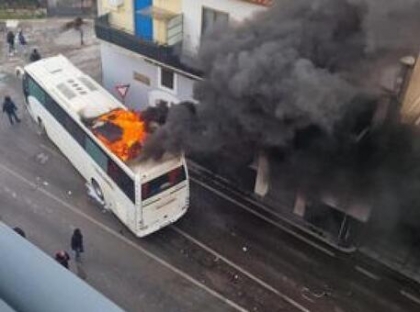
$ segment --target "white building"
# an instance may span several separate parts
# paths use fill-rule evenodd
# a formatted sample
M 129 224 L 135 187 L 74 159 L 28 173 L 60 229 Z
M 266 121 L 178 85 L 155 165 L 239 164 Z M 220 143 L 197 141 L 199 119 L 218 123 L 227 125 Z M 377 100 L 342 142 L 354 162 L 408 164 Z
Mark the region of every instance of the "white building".
M 182 63 L 181 59 L 194 57 L 198 51 L 202 34 L 216 22 L 239 22 L 250 17 L 256 12 L 267 9 L 273 0 L 103 0 L 98 2 L 98 11 L 100 15 L 95 24 L 97 37 L 101 40 L 101 50 L 103 78 L 103 85 L 116 96 L 120 98 L 116 88 L 119 85 L 130 85 L 125 100 L 126 105 L 136 109 L 141 109 L 149 105 L 155 105 L 161 101 L 170 104 L 186 100 L 193 100 L 193 88 L 194 82 L 200 79 L 200 72 Z

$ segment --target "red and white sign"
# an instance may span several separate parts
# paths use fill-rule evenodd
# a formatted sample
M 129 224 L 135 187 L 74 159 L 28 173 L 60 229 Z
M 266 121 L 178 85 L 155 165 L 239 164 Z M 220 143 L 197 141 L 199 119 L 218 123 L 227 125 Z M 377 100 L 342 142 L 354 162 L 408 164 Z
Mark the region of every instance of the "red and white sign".
M 123 99 L 124 99 L 128 92 L 130 86 L 129 84 L 125 84 L 123 85 L 116 85 L 116 87 L 115 87 L 117 91 L 122 98 Z

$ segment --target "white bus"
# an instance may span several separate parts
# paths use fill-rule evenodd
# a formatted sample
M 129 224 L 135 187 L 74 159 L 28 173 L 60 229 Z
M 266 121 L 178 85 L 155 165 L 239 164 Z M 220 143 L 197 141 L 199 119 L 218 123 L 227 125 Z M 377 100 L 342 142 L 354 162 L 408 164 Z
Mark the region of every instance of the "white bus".
M 187 212 L 189 201 L 189 182 L 186 162 L 183 155 L 165 155 L 158 161 L 152 159 L 141 161 L 137 158 L 128 160 L 119 157 L 107 147 L 90 126 L 89 122 L 118 110 L 128 111 L 123 105 L 91 78 L 83 73 L 63 56 L 46 58 L 28 65 L 22 70 L 23 88 L 29 113 L 38 125 L 69 160 L 84 178 L 100 200 L 138 237 L 142 237 L 174 222 Z

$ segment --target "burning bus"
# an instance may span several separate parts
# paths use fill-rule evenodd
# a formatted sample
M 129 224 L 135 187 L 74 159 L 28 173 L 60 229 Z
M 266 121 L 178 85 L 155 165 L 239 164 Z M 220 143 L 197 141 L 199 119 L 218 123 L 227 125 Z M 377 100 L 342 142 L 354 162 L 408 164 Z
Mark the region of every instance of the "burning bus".
M 84 178 L 94 197 L 102 204 L 109 209 L 138 237 L 142 237 L 176 221 L 187 211 L 189 203 L 189 184 L 185 156 L 166 153 L 159 159 L 142 159 L 142 149 L 153 128 L 139 112 L 130 111 L 91 78 L 83 73 L 63 56 L 46 58 L 26 66 L 21 70 L 24 92 L 29 113 L 40 128 L 60 150 Z

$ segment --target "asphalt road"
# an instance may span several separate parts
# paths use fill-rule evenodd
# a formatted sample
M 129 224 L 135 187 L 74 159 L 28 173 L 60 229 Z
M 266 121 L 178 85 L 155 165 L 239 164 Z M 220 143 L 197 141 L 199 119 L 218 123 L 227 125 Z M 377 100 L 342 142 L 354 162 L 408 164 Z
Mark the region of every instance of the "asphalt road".
M 365 311 L 419 311 L 420 305 L 401 294 L 402 283 L 372 273 L 356 258 L 344 256 L 296 235 L 292 235 L 274 222 L 268 222 L 251 211 L 251 204 L 195 177 L 191 183 L 191 207 L 186 216 L 174 225 L 143 239 L 134 238 L 112 214 L 105 212 L 88 198 L 83 180 L 65 159 L 45 137 L 39 135 L 23 107 L 18 82 L 11 76 L 13 62 L 7 68 L 2 66 L 0 92 L 12 94 L 20 107 L 19 113 L 23 120 L 20 125 L 10 126 L 4 115 L 0 122 L 0 217 L 7 225 L 23 227 L 29 240 L 51 256 L 58 250 L 69 247 L 71 233 L 76 226 L 84 232 L 86 249 L 82 266 L 87 282 L 128 311 L 318 311 L 322 312 Z M 82 49 L 58 49 L 70 56 L 84 70 L 97 76 L 97 46 L 93 44 Z M 76 275 L 81 273 L 71 260 L 71 269 Z

